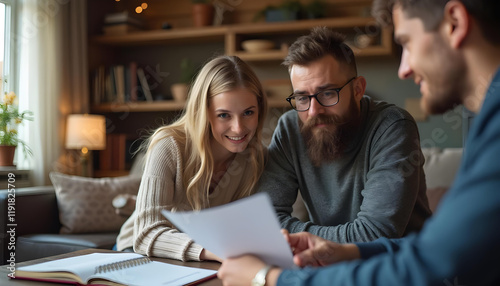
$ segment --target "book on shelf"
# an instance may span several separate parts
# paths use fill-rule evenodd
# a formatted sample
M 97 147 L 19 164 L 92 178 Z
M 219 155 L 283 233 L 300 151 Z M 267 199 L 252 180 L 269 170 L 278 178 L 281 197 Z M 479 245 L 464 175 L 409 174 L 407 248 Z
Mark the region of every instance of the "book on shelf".
M 146 101 L 153 102 L 151 87 L 148 81 L 152 77 L 147 68 L 145 69 L 136 62 L 131 62 L 123 65 L 100 66 L 91 73 L 92 85 L 91 89 L 93 93 L 93 104 L 98 105 L 104 103 L 116 103 L 121 104 L 129 102 Z
M 142 89 L 143 92 L 146 99 L 146 101 L 151 102 L 153 101 L 153 98 L 150 89 L 147 79 L 147 77 L 143 69 L 141 68 L 137 68 L 137 72 L 138 78 L 140 82 Z
M 127 145 L 130 147 L 129 141 L 125 133 L 116 133 L 111 134 L 106 134 L 106 148 L 99 151 L 98 164 L 98 170 L 111 170 L 122 171 L 127 169 L 127 160 L 130 156 L 130 151 L 127 147 Z
M 89 254 L 61 259 L 17 268 L 14 276 L 8 276 L 14 279 L 18 279 L 60 283 L 82 285 L 185 285 L 194 285 L 215 278 L 218 271 L 169 264 L 150 260 L 149 258 L 135 253 L 93 253 Z
M 144 26 L 143 25 L 143 21 L 127 11 L 123 11 L 121 12 L 111 13 L 105 15 L 104 22 L 105 25 L 109 25 L 127 23 L 140 27 Z
M 140 31 L 143 27 L 143 21 L 133 15 L 127 11 L 113 13 L 105 15 L 103 29 L 104 34 L 123 34 L 135 31 Z

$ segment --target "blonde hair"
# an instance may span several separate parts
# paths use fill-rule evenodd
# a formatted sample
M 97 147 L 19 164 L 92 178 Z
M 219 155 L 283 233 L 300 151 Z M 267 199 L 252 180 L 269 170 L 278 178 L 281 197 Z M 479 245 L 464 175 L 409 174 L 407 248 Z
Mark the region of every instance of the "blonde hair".
M 219 56 L 209 61 L 201 70 L 192 84 L 184 111 L 180 118 L 172 124 L 158 128 L 146 142 L 147 148 L 146 158 L 148 157 L 153 146 L 158 142 L 169 136 L 174 138 L 184 150 L 184 162 L 183 183 L 185 187 L 189 204 L 195 210 L 199 210 L 208 206 L 209 189 L 214 167 L 214 160 L 211 151 L 211 141 L 212 135 L 208 117 L 208 106 L 210 98 L 221 93 L 226 92 L 242 87 L 247 89 L 256 95 L 258 103 L 258 126 L 255 134 L 244 153 L 248 155 L 249 171 L 242 179 L 243 188 L 235 199 L 239 199 L 252 194 L 264 167 L 266 150 L 262 143 L 262 131 L 267 109 L 267 100 L 264 94 L 262 86 L 258 78 L 249 66 L 239 58 L 235 56 Z

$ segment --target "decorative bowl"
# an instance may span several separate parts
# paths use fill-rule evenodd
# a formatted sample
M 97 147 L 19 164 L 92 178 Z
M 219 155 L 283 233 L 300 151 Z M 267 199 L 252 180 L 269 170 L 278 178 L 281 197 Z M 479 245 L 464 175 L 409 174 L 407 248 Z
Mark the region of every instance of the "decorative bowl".
M 276 46 L 275 45 L 273 41 L 267 40 L 257 39 L 259 40 L 248 40 L 244 41 L 241 43 L 244 50 L 251 53 L 263 51 L 272 49 Z

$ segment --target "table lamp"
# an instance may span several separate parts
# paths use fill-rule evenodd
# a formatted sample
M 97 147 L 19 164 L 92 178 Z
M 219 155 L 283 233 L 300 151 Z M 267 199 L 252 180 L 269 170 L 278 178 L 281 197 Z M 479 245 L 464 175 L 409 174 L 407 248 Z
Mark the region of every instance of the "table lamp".
M 106 145 L 105 117 L 101 115 L 77 114 L 68 115 L 66 133 L 66 141 L 65 145 L 67 149 L 77 149 L 81 150 L 80 154 L 80 158 L 82 170 L 82 175 L 86 177 L 87 175 L 88 156 L 89 150 L 101 150 L 105 149 Z

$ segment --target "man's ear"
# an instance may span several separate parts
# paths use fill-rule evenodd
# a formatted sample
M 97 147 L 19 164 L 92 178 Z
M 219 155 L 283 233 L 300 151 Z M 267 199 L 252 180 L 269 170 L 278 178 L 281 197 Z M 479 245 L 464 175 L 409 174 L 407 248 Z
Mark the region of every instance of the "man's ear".
M 362 76 L 358 76 L 358 78 L 354 80 L 354 96 L 357 101 L 361 100 L 361 99 L 365 93 L 366 87 L 366 79 Z
M 450 44 L 453 48 L 459 48 L 463 43 L 470 29 L 470 16 L 462 3 L 458 1 L 449 1 L 446 5 L 444 11 L 444 16 L 445 32 L 449 40 Z

